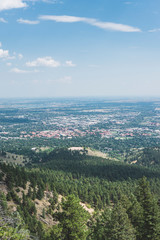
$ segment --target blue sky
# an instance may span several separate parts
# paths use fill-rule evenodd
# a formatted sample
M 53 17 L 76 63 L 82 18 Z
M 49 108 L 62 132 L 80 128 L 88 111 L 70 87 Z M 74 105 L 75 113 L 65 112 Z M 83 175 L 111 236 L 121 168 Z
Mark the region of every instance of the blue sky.
M 109 0 L 89 0 L 91 1 L 65 0 L 0 0 L 0 97 L 64 97 L 97 96 L 109 97 L 114 96 L 160 96 L 160 4 L 159 0 L 141 0 L 137 1 Z

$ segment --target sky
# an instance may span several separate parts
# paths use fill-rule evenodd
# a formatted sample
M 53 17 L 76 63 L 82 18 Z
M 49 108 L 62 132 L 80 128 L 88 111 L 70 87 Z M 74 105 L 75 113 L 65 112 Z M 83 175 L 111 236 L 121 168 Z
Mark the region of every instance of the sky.
M 129 1 L 121 0 L 64 0 L 0 0 L 0 98 L 6 98 L 60 97 L 117 97 L 121 96 L 130 97 L 160 97 L 160 0 L 133 0 Z

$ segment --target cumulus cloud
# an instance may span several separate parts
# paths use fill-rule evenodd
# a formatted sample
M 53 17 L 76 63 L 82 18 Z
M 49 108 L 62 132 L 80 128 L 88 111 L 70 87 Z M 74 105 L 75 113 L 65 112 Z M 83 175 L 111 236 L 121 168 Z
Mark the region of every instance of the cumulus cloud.
M 75 67 L 76 65 L 77 64 L 73 64 L 72 61 L 66 61 L 66 66 L 71 67 Z
M 9 51 L 7 50 L 0 49 L 0 58 L 9 58 Z
M 106 30 L 118 31 L 123 32 L 140 32 L 142 31 L 138 28 L 122 24 L 110 22 L 103 22 L 96 19 L 80 17 L 72 16 L 62 15 L 64 16 L 48 15 L 43 15 L 39 17 L 39 19 L 44 20 L 49 20 L 57 22 L 69 23 L 73 23 L 80 22 L 86 23 L 99 28 Z
M 25 24 L 34 25 L 39 24 L 39 21 L 37 20 L 32 21 L 34 20 L 28 20 L 20 18 L 20 19 L 17 20 L 17 22 L 21 24 Z
M 0 18 L 0 22 L 3 23 L 7 23 L 7 22 L 4 18 Z
M 2 44 L 0 41 L 0 59 L 7 60 L 13 60 L 17 58 L 22 59 L 23 57 L 23 55 L 21 54 L 16 54 L 16 52 L 12 52 L 14 53 L 11 55 L 9 54 L 9 50 L 5 50 L 2 48 Z
M 60 0 L 0 0 L 0 11 L 14 9 L 19 8 L 23 8 L 28 7 L 29 2 L 30 3 L 35 4 L 37 2 L 41 2 L 55 4 L 59 3 L 61 4 L 64 2 Z
M 16 53 L 13 53 L 13 56 L 10 56 L 9 51 L 10 50 L 6 50 L 2 49 L 2 44 L 0 41 L 0 59 L 7 60 L 5 59 L 10 60 L 12 60 L 16 58 L 15 54 L 16 56 Z
M 25 64 L 29 67 L 42 67 L 40 66 L 45 67 L 49 67 L 56 68 L 60 66 L 60 63 L 59 62 L 54 60 L 53 58 L 48 56 L 49 57 L 38 58 L 34 61 L 28 62 Z
M 7 10 L 17 8 L 22 8 L 27 7 L 27 4 L 22 0 L 0 0 L 0 11 L 5 10 Z

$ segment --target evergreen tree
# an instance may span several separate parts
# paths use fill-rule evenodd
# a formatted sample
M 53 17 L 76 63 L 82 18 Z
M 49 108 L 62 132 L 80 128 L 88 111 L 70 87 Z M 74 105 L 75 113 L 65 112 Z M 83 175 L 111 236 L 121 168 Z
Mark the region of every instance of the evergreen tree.
M 160 212 L 157 203 L 152 195 L 149 187 L 149 183 L 147 181 L 145 177 L 143 177 L 140 181 L 137 193 L 137 197 L 142 207 L 143 211 L 143 222 L 142 229 L 140 229 L 141 233 L 141 237 L 140 240 L 159 240 L 160 238 Z
M 59 227 L 62 228 L 62 238 L 60 239 L 69 240 L 85 240 L 88 234 L 87 223 L 87 221 L 89 217 L 89 215 L 83 208 L 80 204 L 80 202 L 78 198 L 77 198 L 73 195 L 69 195 L 66 200 L 67 201 L 63 200 L 62 205 L 62 212 L 58 214 L 58 219 L 60 222 Z
M 134 240 L 136 239 L 135 232 L 135 231 L 125 210 L 121 205 L 119 202 L 114 208 L 112 212 L 110 224 L 110 229 L 108 238 L 105 239 L 109 240 Z
M 49 240 L 62 240 L 61 235 L 62 230 L 58 225 L 54 225 L 51 229 L 52 230 L 46 231 L 45 232 L 45 237 L 44 235 L 42 239 Z
M 43 198 L 44 194 L 43 190 L 40 185 L 37 192 L 37 196 L 36 197 L 40 200 Z
M 32 197 L 32 193 L 30 185 L 29 187 L 27 196 L 30 198 Z
M 98 216 L 93 216 L 90 222 L 89 227 L 91 232 L 88 239 L 93 240 L 108 240 L 108 239 L 110 228 L 111 214 L 112 210 L 107 208 L 101 215 L 99 214 L 95 214 Z
M 128 217 L 130 218 L 132 224 L 136 231 L 136 240 L 141 239 L 141 235 L 142 235 L 141 229 L 143 228 L 143 211 L 142 207 L 134 195 L 131 195 L 130 202 L 131 200 L 131 204 L 130 206 L 127 210 Z
M 36 191 L 35 186 L 33 189 L 32 200 L 35 200 L 36 198 Z
M 5 240 L 10 240 L 8 239 L 15 240 L 27 240 L 31 239 L 30 236 L 30 232 L 26 229 L 23 221 L 18 212 L 16 212 L 11 216 L 7 216 L 7 215 L 2 219 L 0 216 L 0 239 Z
M 45 214 L 45 209 L 43 208 L 42 212 L 42 216 L 45 220 L 46 212 Z

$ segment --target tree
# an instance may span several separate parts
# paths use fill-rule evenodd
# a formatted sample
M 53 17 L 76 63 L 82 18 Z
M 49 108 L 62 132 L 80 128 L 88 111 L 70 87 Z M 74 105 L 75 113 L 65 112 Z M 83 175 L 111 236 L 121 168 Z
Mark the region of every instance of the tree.
M 135 196 L 133 194 L 130 199 L 131 201 L 131 206 L 128 208 L 127 213 L 130 219 L 132 224 L 136 231 L 136 240 L 141 239 L 141 234 L 142 234 L 141 230 L 143 227 L 143 209 L 139 202 L 137 200 Z
M 92 218 L 89 224 L 90 224 L 90 232 L 91 232 L 88 239 L 95 240 L 108 240 L 108 239 L 110 228 L 111 215 L 112 211 L 111 209 L 107 208 L 107 210 L 106 208 L 102 214 L 98 213 L 92 216 Z
M 0 228 L 0 239 L 5 240 L 9 239 L 16 240 L 27 240 L 31 239 L 30 236 L 30 232 L 24 228 L 26 227 L 25 226 L 23 221 L 18 212 L 15 212 L 13 216 L 8 218 L 8 221 L 10 222 L 5 221 L 5 218 L 3 221 L 0 217 L 0 223 L 1 221 Z M 6 218 L 7 220 L 7 215 Z
M 150 189 L 149 184 L 146 179 L 146 177 L 144 177 L 140 180 L 137 192 L 137 198 L 141 205 L 143 210 L 143 219 L 142 228 L 140 229 L 141 233 L 141 237 L 140 240 L 144 240 L 142 239 L 149 240 L 159 240 L 160 238 L 160 212 L 156 201 L 151 193 Z
M 111 220 L 109 226 L 110 229 L 108 238 L 105 239 L 109 240 L 107 239 L 112 240 L 134 240 L 136 239 L 135 232 L 135 231 L 125 210 L 121 205 L 119 202 L 114 208 L 111 215 Z
M 66 200 L 63 200 L 62 205 L 62 212 L 57 214 L 58 219 L 60 222 L 59 227 L 62 228 L 62 239 L 67 240 L 85 240 L 88 234 L 87 223 L 88 218 L 89 220 L 89 215 L 83 208 L 80 204 L 80 200 L 73 195 L 69 195 Z
M 44 194 L 43 190 L 40 185 L 37 192 L 37 196 L 36 197 L 40 200 L 43 198 Z
M 61 236 L 61 232 L 62 230 L 58 225 L 54 225 L 50 230 L 46 231 L 45 232 L 45 236 L 43 236 L 43 239 L 48 240 L 62 240 Z
M 43 207 L 42 214 L 42 216 L 45 220 L 45 214 L 46 216 L 45 210 Z

